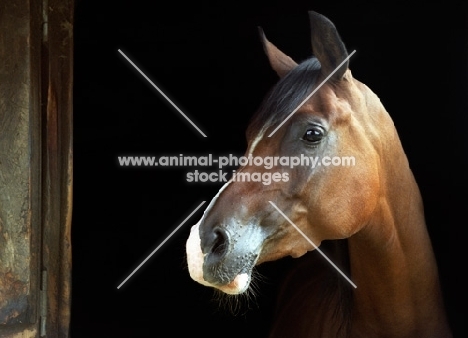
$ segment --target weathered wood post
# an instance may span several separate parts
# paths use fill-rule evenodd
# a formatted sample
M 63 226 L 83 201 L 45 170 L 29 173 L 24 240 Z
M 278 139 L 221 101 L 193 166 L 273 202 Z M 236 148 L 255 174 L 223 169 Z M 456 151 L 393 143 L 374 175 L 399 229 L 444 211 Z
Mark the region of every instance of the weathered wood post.
M 0 337 L 68 337 L 70 310 L 71 255 L 72 169 L 72 92 L 73 58 L 73 0 L 10 0 L 0 2 Z

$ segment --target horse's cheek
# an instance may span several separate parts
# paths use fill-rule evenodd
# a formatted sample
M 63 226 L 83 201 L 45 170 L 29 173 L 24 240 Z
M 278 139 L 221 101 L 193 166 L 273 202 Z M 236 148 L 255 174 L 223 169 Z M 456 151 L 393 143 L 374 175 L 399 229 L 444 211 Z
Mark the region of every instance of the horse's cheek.
M 320 193 L 322 202 L 327 200 L 327 203 L 316 204 L 321 206 L 320 208 L 311 213 L 312 218 L 309 222 L 313 228 L 320 232 L 319 236 L 323 239 L 338 239 L 347 238 L 358 232 L 363 224 L 367 224 L 378 200 L 378 193 L 379 189 L 378 178 L 375 172 L 370 168 L 356 168 L 352 176 L 347 168 L 340 171 L 342 172 L 335 173 L 335 177 L 341 177 L 332 184 L 324 185 Z M 363 185 L 362 177 L 368 177 Z M 324 199 L 323 196 L 329 196 Z

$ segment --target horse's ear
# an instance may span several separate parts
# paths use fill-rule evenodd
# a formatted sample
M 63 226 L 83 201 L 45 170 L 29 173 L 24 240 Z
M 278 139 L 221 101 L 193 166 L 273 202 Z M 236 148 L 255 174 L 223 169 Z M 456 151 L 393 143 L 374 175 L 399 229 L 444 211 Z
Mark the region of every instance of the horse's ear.
M 309 15 L 311 30 L 312 49 L 314 54 L 320 62 L 324 75 L 327 75 L 334 71 L 340 63 L 348 57 L 347 51 L 333 23 L 329 19 L 322 15 L 313 11 L 309 11 Z M 333 74 L 332 78 L 338 80 L 342 78 L 348 68 L 349 61 L 347 61 Z
M 269 60 L 271 66 L 279 76 L 280 78 L 284 77 L 287 73 L 297 66 L 297 63 L 288 56 L 282 52 L 274 45 L 269 41 L 267 39 L 261 27 L 259 27 L 259 32 L 265 52 Z

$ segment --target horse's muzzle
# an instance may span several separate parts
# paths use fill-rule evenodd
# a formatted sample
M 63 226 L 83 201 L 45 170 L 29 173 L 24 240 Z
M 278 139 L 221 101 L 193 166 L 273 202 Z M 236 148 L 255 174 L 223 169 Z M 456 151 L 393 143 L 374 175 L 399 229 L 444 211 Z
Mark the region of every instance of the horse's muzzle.
M 191 277 L 196 281 L 204 285 L 214 287 L 226 293 L 233 294 L 238 294 L 244 292 L 248 287 L 250 282 L 252 269 L 257 259 L 258 254 L 256 250 L 252 250 L 246 242 L 237 240 L 245 234 L 247 230 L 243 230 L 241 234 L 237 233 L 233 234 L 224 228 L 219 226 L 215 227 L 210 230 L 200 231 L 200 222 L 192 228 L 190 236 L 187 242 L 187 258 Z

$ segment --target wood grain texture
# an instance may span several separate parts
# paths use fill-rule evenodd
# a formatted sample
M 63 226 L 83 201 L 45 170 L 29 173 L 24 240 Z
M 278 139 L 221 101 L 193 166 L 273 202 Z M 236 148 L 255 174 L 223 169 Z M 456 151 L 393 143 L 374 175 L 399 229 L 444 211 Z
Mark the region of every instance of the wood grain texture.
M 31 72 L 29 31 L 30 21 L 30 12 L 28 0 L 4 2 L 0 3 L 0 31 L 9 33 L 0 35 L 0 103 L 0 325 L 24 323 L 28 321 L 28 310 L 30 306 L 31 284 L 31 210 L 30 189 L 31 173 L 30 160 L 31 156 L 30 137 L 30 76 Z
M 67 337 L 70 317 L 72 181 L 72 89 L 73 57 L 73 1 L 52 1 L 14 0 L 0 3 L 0 90 L 0 337 L 41 337 L 40 322 L 45 320 L 46 337 Z M 40 312 L 41 273 L 47 271 L 47 280 L 45 313 Z
M 46 90 L 47 106 L 43 112 L 43 141 L 45 146 L 43 153 L 43 189 L 42 193 L 43 217 L 43 266 L 48 272 L 48 293 L 47 325 L 48 337 L 68 337 L 68 329 L 70 317 L 71 249 L 72 174 L 72 106 L 73 42 L 73 1 L 48 0 L 48 33 L 45 44 L 47 50 L 43 57 L 43 69 L 48 68 L 48 77 L 42 83 Z

